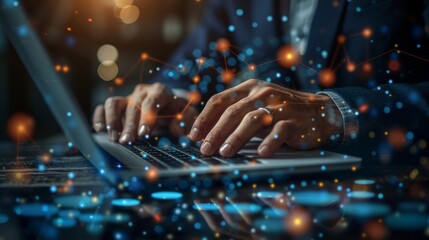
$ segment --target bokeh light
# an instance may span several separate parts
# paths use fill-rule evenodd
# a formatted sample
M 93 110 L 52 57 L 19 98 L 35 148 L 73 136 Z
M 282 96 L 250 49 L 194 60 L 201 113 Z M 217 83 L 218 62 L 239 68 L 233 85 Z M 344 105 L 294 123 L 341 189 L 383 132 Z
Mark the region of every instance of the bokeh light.
M 97 71 L 100 78 L 104 80 L 105 81 L 110 81 L 114 79 L 117 75 L 119 71 L 118 65 L 115 62 L 111 61 L 103 61 L 99 66 Z
M 33 135 L 34 130 L 35 126 L 35 122 L 33 118 L 29 115 L 25 113 L 17 113 L 12 115 L 9 119 L 7 123 L 7 132 L 10 138 L 14 140 L 15 141 L 25 141 L 30 140 Z
M 137 21 L 140 15 L 140 11 L 138 7 L 134 5 L 127 5 L 121 9 L 119 15 L 122 22 L 126 24 L 131 24 Z
M 325 69 L 321 71 L 319 75 L 319 82 L 321 86 L 326 87 L 330 87 L 334 85 L 336 81 L 336 76 L 334 71 L 330 69 Z
M 289 45 L 285 45 L 278 50 L 278 56 L 277 54 L 279 64 L 284 67 L 287 68 L 288 68 L 297 64 L 299 60 L 298 58 L 299 58 L 297 51 L 291 46 Z
M 100 46 L 97 51 L 97 58 L 99 61 L 100 62 L 110 61 L 115 62 L 118 58 L 118 51 L 116 47 L 112 45 L 108 44 L 106 44 L 101 46 Z

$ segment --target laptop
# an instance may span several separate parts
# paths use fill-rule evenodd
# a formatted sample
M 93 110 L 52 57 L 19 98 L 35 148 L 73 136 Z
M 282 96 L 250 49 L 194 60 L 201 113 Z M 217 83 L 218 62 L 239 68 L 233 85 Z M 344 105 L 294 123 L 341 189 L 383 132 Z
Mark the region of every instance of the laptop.
M 185 176 L 201 176 L 206 177 L 211 174 L 233 173 L 238 171 L 258 174 L 292 170 L 296 172 L 311 172 L 338 169 L 344 169 L 360 165 L 361 158 L 321 150 L 307 151 L 294 151 L 286 149 L 282 150 L 273 157 L 267 158 L 259 158 L 256 150 L 257 142 L 252 141 L 234 157 L 225 158 L 218 155 L 210 156 L 203 156 L 196 147 L 171 144 L 160 144 L 159 138 L 147 139 L 139 139 L 136 143 L 123 145 L 109 141 L 106 134 L 93 134 L 75 99 L 63 83 L 60 77 L 54 70 L 54 66 L 36 33 L 31 26 L 22 8 L 14 1 L 2 1 L 0 16 L 0 21 L 3 27 L 20 58 L 42 95 L 45 101 L 67 138 L 72 141 L 86 159 L 110 182 L 114 184 L 120 180 L 135 177 L 146 179 L 158 179 Z

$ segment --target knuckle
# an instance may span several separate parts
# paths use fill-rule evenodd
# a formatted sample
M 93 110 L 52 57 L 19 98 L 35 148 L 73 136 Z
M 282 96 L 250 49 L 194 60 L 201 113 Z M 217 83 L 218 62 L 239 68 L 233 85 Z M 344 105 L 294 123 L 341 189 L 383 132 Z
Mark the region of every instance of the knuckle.
M 245 140 L 242 136 L 241 134 L 233 133 L 232 133 L 229 138 L 228 143 L 238 146 L 244 143 L 245 141 Z
M 251 85 L 257 85 L 259 82 L 259 80 L 255 79 L 250 79 L 248 80 L 244 83 Z
M 240 112 L 240 107 L 234 105 L 229 107 L 225 110 L 225 114 L 229 117 L 233 117 L 237 116 Z
M 166 87 L 164 84 L 157 82 L 153 84 L 152 85 L 153 88 L 158 90 L 160 91 L 164 91 Z
M 223 100 L 223 94 L 219 93 L 214 95 L 209 99 L 208 104 L 211 105 L 218 106 L 222 104 Z
M 115 106 L 119 100 L 120 98 L 115 96 L 114 97 L 110 97 L 106 99 L 105 103 L 105 107 L 107 108 L 111 108 Z
M 264 87 L 260 87 L 257 92 L 257 96 L 261 97 L 265 97 L 274 93 L 275 89 L 270 86 L 262 86 Z
M 253 112 L 250 112 L 246 114 L 244 118 L 244 121 L 249 122 L 254 122 L 259 119 L 259 117 L 257 113 Z
M 290 124 L 289 122 L 285 121 L 279 121 L 279 123 L 278 121 L 276 125 L 279 127 L 277 128 L 280 128 L 281 130 L 285 130 L 289 128 Z
M 142 91 L 145 87 L 145 84 L 140 83 L 136 85 L 134 89 L 135 93 L 136 92 Z

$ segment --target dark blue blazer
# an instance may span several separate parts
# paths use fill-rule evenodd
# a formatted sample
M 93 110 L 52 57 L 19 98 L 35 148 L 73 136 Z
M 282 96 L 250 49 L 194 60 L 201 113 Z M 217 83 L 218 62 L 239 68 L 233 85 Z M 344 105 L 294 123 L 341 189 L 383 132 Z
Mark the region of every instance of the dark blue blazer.
M 328 89 L 336 92 L 345 99 L 350 106 L 358 112 L 359 130 L 359 137 L 352 152 L 363 156 L 372 156 L 383 159 L 390 159 L 406 152 L 408 158 L 414 156 L 418 159 L 425 150 L 424 142 L 429 140 L 429 53 L 427 33 L 429 29 L 429 1 L 417 0 L 409 1 L 387 0 L 319 0 L 312 25 L 306 53 L 292 69 L 283 68 L 276 62 L 259 67 L 255 77 L 289 87 L 306 91 L 316 92 L 325 89 L 318 82 L 318 73 L 324 69 L 335 69 L 337 82 Z M 288 13 L 287 1 L 249 0 L 219 1 L 210 1 L 204 14 L 204 20 L 186 40 L 173 56 L 170 62 L 182 66 L 186 66 L 187 70 L 174 77 L 172 73 L 164 72 L 153 80 L 162 81 L 173 87 L 184 87 L 201 91 L 207 96 L 223 89 L 217 72 L 210 76 L 210 68 L 196 72 L 195 58 L 206 56 L 213 52 L 216 41 L 220 38 L 226 38 L 232 43 L 234 52 L 241 53 L 240 58 L 248 63 L 261 63 L 277 58 L 277 52 L 280 47 L 290 43 L 288 21 L 284 21 Z M 224 68 L 223 57 L 218 52 L 209 56 L 219 73 Z M 227 54 L 229 67 L 239 70 L 246 67 L 240 59 L 232 60 L 235 56 Z M 197 84 L 191 83 L 192 76 L 203 72 L 209 76 Z M 364 29 L 370 29 L 372 34 L 368 37 L 362 36 Z M 340 36 L 345 36 L 347 41 L 342 45 L 338 40 Z M 348 63 L 354 64 L 353 72 L 348 70 Z M 217 55 L 219 63 L 215 64 Z

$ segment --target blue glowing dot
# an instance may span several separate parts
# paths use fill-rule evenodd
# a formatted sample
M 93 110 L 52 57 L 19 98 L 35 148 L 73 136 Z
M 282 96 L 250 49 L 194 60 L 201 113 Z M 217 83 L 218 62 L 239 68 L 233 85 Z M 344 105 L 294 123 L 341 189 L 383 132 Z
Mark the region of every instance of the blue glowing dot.
M 328 52 L 324 50 L 324 51 L 321 52 L 321 55 L 325 60 L 328 56 Z
M 361 10 L 361 7 L 357 6 L 359 7 L 356 7 L 355 11 L 356 9 L 356 12 L 361 12 L 362 8 Z
M 96 213 L 88 213 L 86 214 L 82 214 L 79 216 L 79 220 L 82 222 L 87 223 L 98 223 L 106 221 L 106 217 L 104 215 Z
M 371 185 L 375 183 L 375 181 L 374 180 L 366 179 L 359 179 L 354 181 L 355 184 L 364 185 Z
M 303 191 L 301 192 L 297 192 L 293 194 L 294 198 L 294 200 L 297 204 L 309 206 L 324 206 L 339 202 L 340 198 L 339 195 L 335 194 L 325 191 Z
M 263 214 L 270 217 L 282 217 L 286 215 L 287 214 L 287 210 L 279 208 L 267 208 L 263 210 Z
M 348 192 L 348 197 L 351 198 L 363 199 L 366 198 L 373 198 L 375 195 L 375 193 L 366 191 L 353 191 L 349 193 Z
M 244 12 L 242 9 L 237 9 L 236 12 L 237 16 L 243 16 Z
M 272 22 L 273 21 L 273 17 L 271 16 L 267 16 L 267 20 L 268 22 Z
M 50 192 L 54 193 L 57 192 L 57 187 L 55 185 L 51 185 L 53 186 L 50 186 Z
M 194 224 L 195 229 L 200 229 L 201 228 L 201 224 L 197 222 Z
M 168 76 L 171 77 L 175 76 L 174 75 L 174 74 L 171 70 L 169 73 L 168 71 Z
M 91 198 L 90 196 L 72 195 L 68 195 L 70 196 L 61 196 L 54 199 L 54 202 L 62 206 L 63 207 L 78 208 L 83 209 L 92 208 L 96 207 L 100 205 L 100 200 Z
M 394 214 L 390 214 L 385 217 L 385 221 L 388 226 L 395 229 L 402 230 L 415 231 L 420 230 L 424 230 L 428 225 L 429 216 L 427 214 L 417 213 L 392 213 Z
M 18 32 L 19 36 L 24 37 L 28 34 L 28 28 L 26 26 L 22 25 L 20 27 L 19 25 Z
M 136 206 L 140 204 L 140 201 L 136 199 L 129 199 L 123 198 L 125 199 L 114 199 L 112 202 L 113 205 L 123 207 L 127 207 Z
M 326 166 L 324 165 L 323 165 L 320 167 L 322 171 L 325 171 L 326 170 Z
M 234 32 L 235 30 L 235 26 L 233 25 L 229 25 L 228 30 L 230 32 Z
M 185 128 L 185 124 L 182 120 L 179 124 L 179 126 L 183 128 L 184 126 Z
M 68 173 L 68 178 L 71 179 L 73 179 L 75 177 L 75 173 L 71 172 Z
M 7 215 L 1 214 L 0 215 L 0 224 L 2 224 L 8 222 L 9 218 Z
M 73 143 L 72 142 L 68 142 L 68 144 L 67 144 L 69 148 L 72 148 L 73 147 Z
M 280 192 L 270 191 L 261 191 L 256 194 L 257 197 L 262 198 L 279 198 L 283 196 L 284 195 Z
M 76 220 L 73 218 L 57 218 L 53 220 L 53 225 L 59 228 L 67 228 L 74 227 L 76 224 Z
M 183 194 L 179 192 L 165 191 L 161 192 L 155 192 L 151 194 L 152 198 L 164 200 L 174 200 L 179 199 L 183 197 Z
M 118 223 L 122 223 L 129 222 L 130 220 L 130 216 L 128 214 L 120 213 L 114 213 L 116 214 L 112 214 L 105 217 L 105 219 L 107 222 Z
M 257 28 L 258 27 L 258 23 L 257 22 L 253 22 L 252 25 L 253 28 Z
M 364 203 L 358 202 L 356 203 L 349 203 L 344 205 L 343 210 L 344 214 L 347 215 L 358 218 L 370 218 L 382 216 L 390 212 L 390 207 L 387 205 L 379 203 Z
M 384 197 L 383 193 L 380 193 L 377 195 L 378 199 L 383 199 Z
M 225 205 L 224 210 L 229 213 L 234 214 L 254 214 L 259 213 L 262 209 L 262 207 L 260 205 L 252 203 L 237 203 L 233 204 L 229 204 Z
M 214 211 L 219 209 L 219 208 L 216 204 L 210 203 L 198 203 L 194 204 L 193 208 L 196 210 L 203 211 Z
M 67 112 L 67 117 L 71 117 L 72 115 L 72 113 L 71 112 Z
M 80 214 L 81 213 L 77 210 L 62 210 L 58 212 L 59 217 L 64 218 L 77 218 Z
M 283 23 L 284 22 L 287 22 L 288 21 L 288 17 L 284 15 L 283 15 L 281 19 Z
M 36 203 L 32 203 L 28 204 L 25 204 L 17 206 L 14 209 L 16 214 L 18 215 L 30 217 L 42 217 L 44 216 L 49 217 L 57 213 L 58 212 L 58 208 L 56 206 L 48 204 Z

